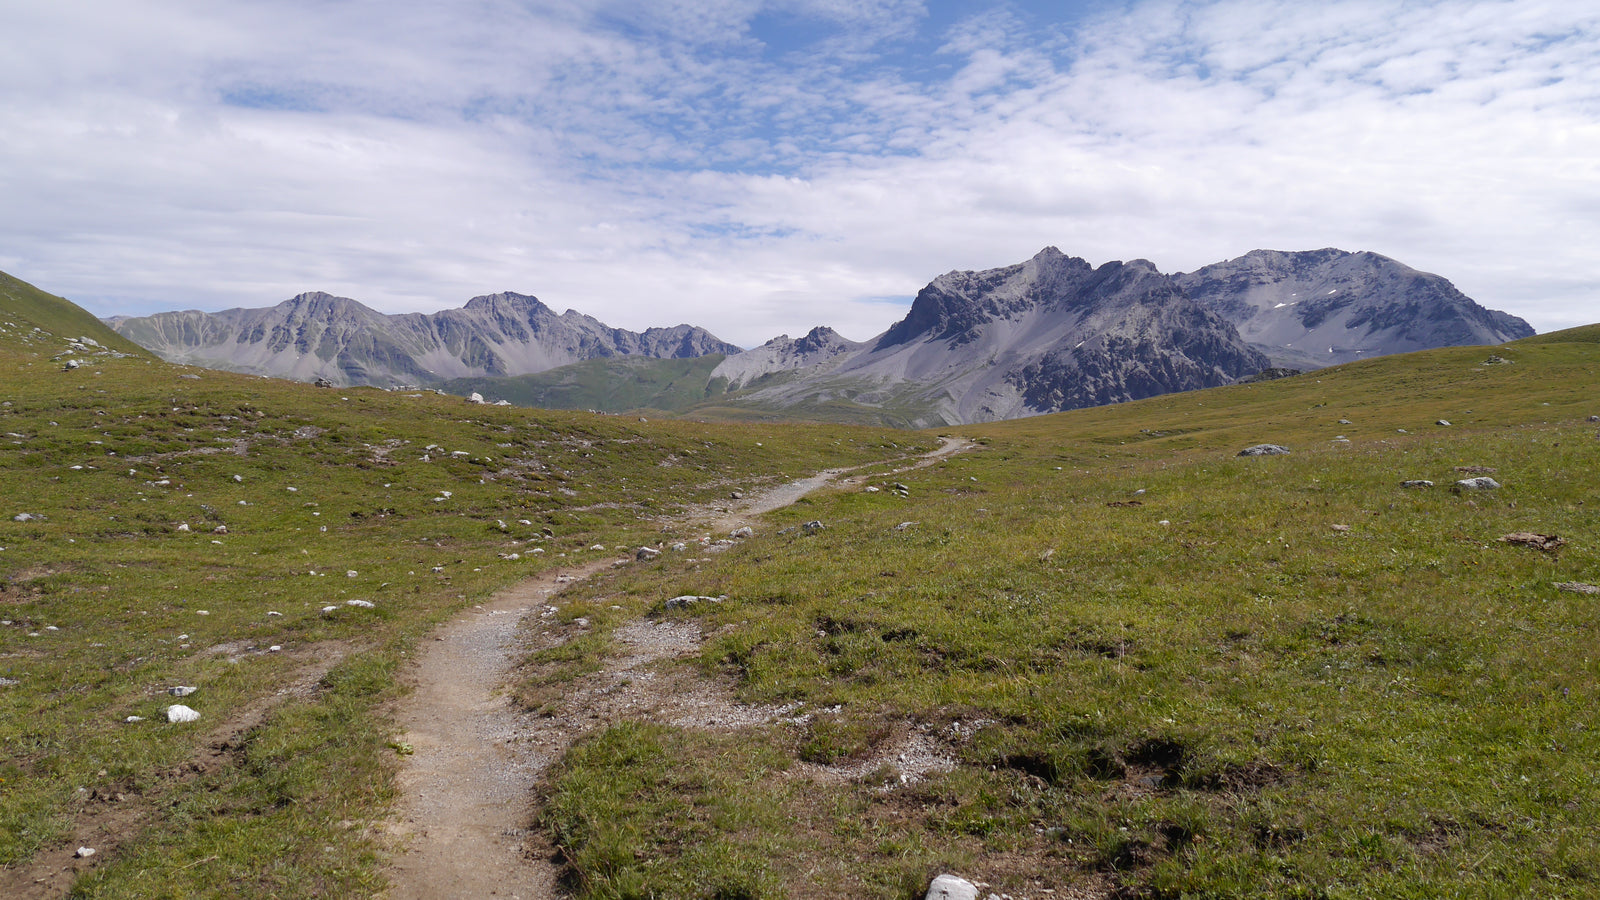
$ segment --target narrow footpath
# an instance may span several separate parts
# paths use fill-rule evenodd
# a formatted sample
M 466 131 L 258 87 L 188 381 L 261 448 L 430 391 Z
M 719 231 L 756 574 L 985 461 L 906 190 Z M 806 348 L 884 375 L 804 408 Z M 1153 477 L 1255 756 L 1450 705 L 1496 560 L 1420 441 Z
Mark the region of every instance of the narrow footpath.
M 409 680 L 415 688 L 396 710 L 410 753 L 399 777 L 401 796 L 394 832 L 405 848 L 390 869 L 392 899 L 502 897 L 517 900 L 556 900 L 558 868 L 543 841 L 529 836 L 533 793 L 541 774 L 582 734 L 625 715 L 648 713 L 658 721 L 729 726 L 766 720 L 774 712 L 735 706 L 714 687 L 693 678 L 655 678 L 647 664 L 693 653 L 701 640 L 696 626 L 639 621 L 617 631 L 628 653 L 607 660 L 607 669 L 577 687 L 563 714 L 539 716 L 516 707 L 507 686 L 515 664 L 539 645 L 529 621 L 547 613 L 551 598 L 567 587 L 617 563 L 612 558 L 581 566 L 549 570 L 501 593 L 440 629 L 422 648 Z M 850 473 L 883 467 L 885 462 L 828 471 L 754 495 L 694 521 L 723 534 L 831 484 L 852 485 L 866 479 Z M 895 474 L 930 465 L 974 446 L 968 439 L 944 438 L 940 447 L 894 470 Z

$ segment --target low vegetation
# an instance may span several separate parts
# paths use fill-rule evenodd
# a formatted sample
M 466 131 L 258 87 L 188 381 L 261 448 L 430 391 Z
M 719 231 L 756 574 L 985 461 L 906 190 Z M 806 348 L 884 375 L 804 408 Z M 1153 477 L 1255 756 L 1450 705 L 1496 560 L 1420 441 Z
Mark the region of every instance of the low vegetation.
M 829 466 L 871 464 L 867 485 L 816 494 L 766 518 L 753 538 L 721 554 L 671 554 L 607 571 L 563 596 L 561 619 L 589 621 L 584 638 L 546 654 L 518 696 L 559 713 L 562 686 L 618 652 L 610 630 L 639 618 L 697 623 L 706 638 L 689 669 L 774 712 L 766 726 L 695 729 L 624 719 L 597 728 L 554 767 L 538 806 L 578 897 L 918 897 L 935 871 L 955 870 L 1014 897 L 1586 897 L 1600 892 L 1596 597 L 1577 586 L 1600 583 L 1593 508 L 1600 500 L 1599 327 L 1514 343 L 1380 359 L 1293 378 L 959 430 L 981 446 L 928 468 L 895 475 L 887 461 L 934 447 L 936 435 L 827 426 L 727 425 L 477 406 L 431 393 L 336 390 L 164 365 L 115 344 L 67 346 L 92 328 L 10 281 L 0 290 L 0 497 L 0 809 L 0 893 L 44 897 L 30 880 L 87 839 L 104 854 L 70 889 L 78 897 L 370 896 L 381 890 L 399 736 L 386 711 L 417 642 L 440 622 L 530 572 L 684 538 L 690 509 Z M 163 710 L 178 701 L 201 711 L 200 723 L 168 725 Z M 1240 459 L 1238 449 L 1270 440 L 1293 454 Z M 1483 473 L 1499 490 L 1452 493 L 1452 482 Z M 1562 538 L 1540 549 L 1501 538 L 1519 531 Z M 686 593 L 727 599 L 668 610 L 664 600 Z
M 1556 585 L 1600 582 L 1592 521 L 1600 493 L 1596 346 L 1584 331 L 1498 348 L 1464 348 L 1386 359 L 1279 381 L 961 430 L 986 446 L 930 469 L 812 498 L 773 516 L 762 539 L 688 569 L 670 563 L 628 570 L 587 587 L 594 605 L 698 623 L 710 636 L 697 663 L 706 676 L 730 678 L 743 700 L 790 709 L 771 726 L 742 733 L 702 733 L 620 722 L 571 754 L 550 786 L 547 820 L 568 847 L 582 897 L 679 896 L 679 885 L 700 885 L 699 896 L 913 897 L 938 870 L 957 870 L 1015 896 L 1045 896 L 1039 889 L 1134 897 L 1592 896 L 1600 886 L 1595 671 L 1599 597 Z M 913 736 L 931 739 L 956 767 L 901 779 Z M 724 603 L 666 611 L 661 599 L 681 594 L 726 595 Z M 1235 451 L 1267 440 L 1293 448 L 1289 456 L 1238 458 Z M 1454 494 L 1452 483 L 1488 471 L 1503 488 Z M 1501 538 L 1520 531 L 1563 537 L 1549 552 Z

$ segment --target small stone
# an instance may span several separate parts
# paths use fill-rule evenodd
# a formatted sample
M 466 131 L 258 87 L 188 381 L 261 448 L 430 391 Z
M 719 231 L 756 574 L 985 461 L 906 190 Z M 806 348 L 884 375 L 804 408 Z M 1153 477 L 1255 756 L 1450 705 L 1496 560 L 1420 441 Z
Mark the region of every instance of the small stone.
M 1502 485 L 1492 478 L 1485 476 L 1460 480 L 1455 483 L 1452 490 L 1457 493 L 1498 489 Z
M 185 705 L 175 704 L 166 708 L 166 715 L 168 723 L 185 723 L 198 721 L 201 717 L 199 712 Z
M 647 561 L 655 559 L 661 555 L 658 549 L 650 547 L 639 547 L 635 554 L 637 560 L 642 561 Z
M 1338 419 L 1338 424 L 1344 425 L 1348 425 L 1353 424 L 1352 421 L 1344 418 Z
M 13 521 L 23 523 L 33 521 L 38 521 L 42 517 L 29 513 L 20 513 L 13 517 Z
M 924 900 L 977 900 L 977 888 L 973 883 L 952 874 L 941 874 L 933 879 L 925 895 Z
M 1347 532 L 1351 531 L 1351 527 L 1344 524 L 1332 524 L 1331 529 L 1337 532 Z
M 283 649 L 281 645 L 271 645 L 268 649 L 269 652 L 279 652 Z
M 1585 583 L 1573 582 L 1557 583 L 1554 586 L 1561 591 L 1591 595 L 1600 595 L 1600 586 Z
M 687 549 L 687 544 L 683 542 L 676 542 L 670 545 L 670 549 L 674 552 L 685 552 Z
M 467 398 L 467 402 L 475 404 L 482 404 L 486 402 L 484 398 L 479 392 L 472 392 Z
M 809 534 L 815 533 L 825 529 L 827 526 L 819 520 L 815 520 L 804 523 L 802 527 L 805 532 Z
M 1449 421 L 1444 419 L 1440 419 L 1436 421 L 1436 425 L 1449 427 L 1451 424 Z
M 1407 480 L 1400 483 L 1401 487 L 1410 489 L 1429 488 L 1435 486 L 1433 481 L 1421 479 Z
M 95 848 L 81 846 L 76 849 L 75 857 L 80 859 L 87 858 L 94 856 L 97 852 Z
M 730 499 L 737 500 L 743 499 L 743 495 L 741 491 L 734 490 L 730 492 Z
M 1554 552 L 1564 545 L 1567 541 L 1555 535 L 1546 535 L 1529 532 L 1515 532 L 1502 536 L 1499 540 L 1503 542 L 1513 543 L 1548 552 Z
M 904 531 L 920 523 L 913 521 L 905 521 L 896 525 L 893 530 L 898 531 Z
M 326 613 L 330 613 L 334 612 L 338 610 L 337 606 L 329 605 L 331 606 L 326 606 L 321 609 L 321 612 Z
M 346 575 L 347 577 L 352 578 L 358 577 L 358 572 L 355 570 L 347 570 Z
M 1591 415 L 1586 419 L 1590 423 L 1600 423 L 1600 415 Z
M 366 600 L 356 599 L 346 600 L 346 605 L 359 608 L 373 608 L 376 606 L 371 602 Z
M 143 717 L 135 715 L 125 717 L 124 722 L 129 724 L 138 723 L 145 721 Z
M 730 536 L 736 539 L 745 539 L 754 537 L 754 531 L 750 526 L 745 526 L 733 531 Z
M 870 486 L 865 487 L 864 492 L 873 493 L 880 492 L 880 490 L 877 486 Z
M 182 532 L 188 532 L 191 530 L 189 525 L 186 523 L 182 523 L 177 526 L 177 531 Z
M 1282 455 L 1291 454 L 1290 450 L 1280 445 L 1272 444 L 1259 444 L 1247 448 L 1239 452 L 1236 456 L 1249 457 L 1273 455 Z
M 186 697 L 192 695 L 197 691 L 197 687 L 193 686 L 175 686 L 168 689 L 167 693 L 175 697 Z

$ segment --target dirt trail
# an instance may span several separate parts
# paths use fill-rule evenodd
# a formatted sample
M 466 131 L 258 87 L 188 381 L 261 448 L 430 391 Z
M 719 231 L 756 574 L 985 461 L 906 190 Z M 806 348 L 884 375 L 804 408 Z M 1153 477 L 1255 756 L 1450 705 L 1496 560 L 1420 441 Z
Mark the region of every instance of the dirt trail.
M 490 897 L 555 900 L 558 868 L 541 836 L 528 834 L 533 791 L 540 776 L 580 734 L 625 715 L 649 715 L 653 720 L 689 727 L 733 727 L 771 720 L 784 710 L 738 706 L 703 683 L 681 673 L 654 671 L 655 662 L 694 653 L 702 639 L 697 626 L 643 621 L 617 629 L 616 636 L 630 652 L 608 660 L 606 670 L 580 680 L 566 693 L 560 714 L 539 716 L 517 709 L 505 689 L 515 664 L 531 650 L 560 643 L 566 636 L 550 628 L 537 635 L 522 627 L 531 615 L 547 615 L 550 598 L 565 587 L 618 563 L 610 558 L 579 568 L 550 570 L 503 593 L 446 626 L 421 648 L 411 680 L 415 687 L 396 713 L 412 752 L 400 776 L 400 819 L 394 831 L 407 845 L 391 869 L 391 899 Z M 695 518 L 697 523 L 725 533 L 827 485 L 860 483 L 866 476 L 849 474 L 884 464 L 824 471 Z M 930 465 L 974 445 L 963 438 L 944 438 L 939 448 L 891 471 L 895 474 Z

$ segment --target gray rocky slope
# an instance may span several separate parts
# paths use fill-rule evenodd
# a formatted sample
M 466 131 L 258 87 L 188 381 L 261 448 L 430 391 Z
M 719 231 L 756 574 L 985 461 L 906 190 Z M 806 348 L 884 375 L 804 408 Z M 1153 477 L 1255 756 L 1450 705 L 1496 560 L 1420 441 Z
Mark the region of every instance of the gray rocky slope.
M 271 308 L 172 312 L 107 320 L 117 332 L 172 362 L 309 381 L 324 377 L 335 384 L 426 385 L 452 378 L 530 374 L 597 357 L 630 355 L 663 358 L 689 358 L 740 350 L 697 327 L 653 328 L 637 333 L 613 327 L 571 310 L 559 315 L 532 296 L 507 292 L 474 298 L 463 307 L 430 314 L 384 315 L 350 299 L 315 292 L 302 294 Z
M 712 375 L 728 378 L 730 390 L 749 389 L 734 405 L 805 410 L 843 402 L 886 410 L 886 418 L 910 425 L 954 424 L 1007 418 L 1105 404 L 1230 383 L 1273 366 L 1309 369 L 1385 354 L 1456 345 L 1499 343 L 1534 333 L 1517 317 L 1482 308 L 1443 279 L 1374 253 L 1333 250 L 1286 252 L 1261 250 L 1186 274 L 1165 276 L 1144 259 L 1095 267 L 1050 247 L 1025 263 L 981 272 L 951 272 L 936 279 L 919 293 L 906 317 L 878 338 L 857 344 L 821 328 L 797 342 L 784 337 L 726 360 Z
M 1422 272 L 1376 253 L 1326 249 L 1298 252 L 1259 250 L 1172 278 L 1187 294 L 1233 323 L 1245 339 L 1279 365 L 1304 369 L 1344 363 L 1375 356 L 1448 346 L 1501 343 L 1535 333 L 1521 318 L 1481 307 L 1440 276 Z
M 1228 321 L 1192 300 L 1147 261 L 1114 262 L 1095 268 L 1050 246 L 1025 263 L 981 272 L 951 272 L 934 280 L 918 294 L 906 318 L 872 341 L 854 345 L 828 333 L 813 332 L 799 343 L 783 338 L 725 361 L 711 376 L 728 378 L 730 390 L 749 388 L 738 404 L 774 408 L 818 408 L 838 401 L 897 411 L 906 425 L 926 426 L 994 420 L 1116 402 L 1229 383 L 1269 366 L 1268 358 L 1248 347 Z

